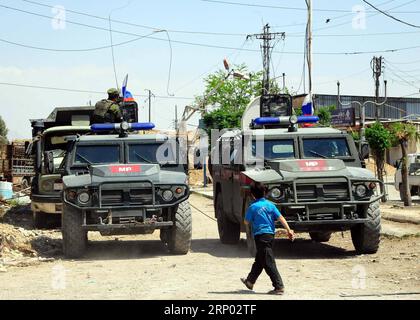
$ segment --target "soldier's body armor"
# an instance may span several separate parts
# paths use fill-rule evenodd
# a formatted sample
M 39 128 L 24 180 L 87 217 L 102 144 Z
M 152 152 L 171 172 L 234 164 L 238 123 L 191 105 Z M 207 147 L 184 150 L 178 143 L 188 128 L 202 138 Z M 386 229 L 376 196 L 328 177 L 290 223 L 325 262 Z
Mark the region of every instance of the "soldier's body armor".
M 105 99 L 102 100 L 96 103 L 92 121 L 92 123 L 114 123 L 121 122 L 121 112 L 119 109 L 119 105 L 115 102 L 111 100 Z

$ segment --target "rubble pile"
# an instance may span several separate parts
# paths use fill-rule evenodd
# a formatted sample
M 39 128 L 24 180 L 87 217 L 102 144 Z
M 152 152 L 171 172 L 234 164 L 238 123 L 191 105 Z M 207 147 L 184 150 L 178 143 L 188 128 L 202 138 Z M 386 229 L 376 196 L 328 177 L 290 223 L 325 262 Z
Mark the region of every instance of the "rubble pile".
M 21 208 L 11 207 L 0 203 L 0 272 L 6 272 L 8 266 L 25 266 L 37 264 L 43 261 L 53 261 L 54 257 L 61 254 L 61 243 L 59 230 L 33 230 L 32 226 L 31 211 L 25 207 Z

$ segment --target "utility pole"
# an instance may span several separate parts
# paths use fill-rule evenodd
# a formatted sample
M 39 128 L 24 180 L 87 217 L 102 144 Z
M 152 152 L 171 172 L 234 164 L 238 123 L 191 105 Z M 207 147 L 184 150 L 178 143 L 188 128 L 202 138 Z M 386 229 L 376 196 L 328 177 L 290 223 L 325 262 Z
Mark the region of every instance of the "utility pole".
M 177 105 L 175 105 L 175 120 L 174 125 L 176 132 L 178 129 L 178 118 Z
M 285 91 L 285 73 L 282 73 L 283 83 L 283 94 Z
M 275 40 L 279 35 L 283 41 L 285 37 L 285 32 L 277 32 L 271 33 L 269 24 L 266 24 L 263 29 L 263 33 L 247 35 L 247 39 L 251 38 L 255 38 L 263 41 L 261 47 L 263 51 L 263 67 L 264 71 L 262 89 L 262 95 L 270 94 L 270 69 L 271 49 L 274 47 L 271 45 L 271 41 Z
M 308 67 L 309 87 L 309 94 L 312 98 L 312 66 L 312 15 L 312 0 L 306 0 L 307 5 L 308 9 L 308 14 L 307 35 L 307 59 Z
M 155 97 L 155 96 L 150 89 L 145 89 L 145 91 L 148 91 L 148 97 L 146 101 L 148 100 L 149 104 L 149 116 L 148 121 L 151 122 L 151 100 L 152 96 Z
M 379 57 L 373 57 L 372 61 L 371 62 L 371 67 L 373 72 L 373 76 L 375 80 L 375 106 L 376 104 L 375 117 L 378 122 L 381 116 L 380 111 L 380 106 L 378 105 L 379 97 L 379 93 L 380 83 L 379 79 L 382 74 L 382 69 L 383 57 L 381 56 Z

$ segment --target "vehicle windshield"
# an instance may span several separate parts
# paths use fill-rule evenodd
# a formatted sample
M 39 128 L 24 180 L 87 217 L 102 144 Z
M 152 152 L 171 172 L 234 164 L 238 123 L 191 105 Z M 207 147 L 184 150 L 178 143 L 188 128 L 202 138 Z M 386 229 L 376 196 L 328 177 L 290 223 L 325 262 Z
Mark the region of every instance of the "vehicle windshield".
M 76 147 L 75 160 L 75 164 L 101 164 L 120 163 L 120 145 L 80 145 Z
M 129 144 L 128 149 L 128 159 L 130 163 L 152 163 L 156 164 L 158 163 L 163 165 L 168 164 L 176 164 L 176 158 L 174 153 L 173 144 L 169 143 L 161 144 L 163 143 L 146 143 L 144 144 Z
M 347 142 L 346 138 L 303 138 L 303 150 L 305 158 L 329 158 L 350 157 L 351 155 Z
M 257 143 L 254 139 L 252 145 L 252 154 L 254 157 L 261 158 L 268 160 L 279 159 L 295 158 L 294 141 L 293 139 L 283 139 L 279 140 L 266 140 L 261 142 L 265 150 L 258 150 Z

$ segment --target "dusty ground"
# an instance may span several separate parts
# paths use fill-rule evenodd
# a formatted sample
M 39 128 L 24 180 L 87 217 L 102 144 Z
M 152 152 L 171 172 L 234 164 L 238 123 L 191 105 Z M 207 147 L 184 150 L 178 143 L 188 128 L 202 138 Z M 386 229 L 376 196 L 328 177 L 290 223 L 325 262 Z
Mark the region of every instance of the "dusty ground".
M 239 245 L 231 246 L 219 244 L 216 222 L 193 208 L 193 239 L 191 252 L 185 256 L 173 256 L 169 254 L 159 240 L 158 233 L 148 236 L 103 238 L 93 233 L 89 235 L 91 240 L 86 258 L 76 261 L 62 260 L 60 231 L 32 232 L 30 224 L 30 216 L 22 211 L 5 218 L 6 223 L 0 224 L 0 231 L 11 228 L 27 237 L 35 252 L 30 251 L 22 258 L 0 257 L 0 299 L 233 299 L 365 299 L 375 298 L 388 299 L 420 299 L 419 238 L 393 239 L 383 238 L 379 252 L 373 255 L 355 256 L 349 233 L 335 234 L 328 244 L 313 243 L 303 233 L 293 244 L 284 239 L 277 240 L 275 251 L 278 266 L 286 286 L 285 297 L 270 296 L 265 293 L 271 289 L 268 277 L 263 273 L 255 287 L 255 293 L 244 289 L 238 278 L 246 275 L 254 260 L 248 255 L 244 239 Z M 191 203 L 213 217 L 212 201 L 193 194 Z M 23 259 L 31 259 L 25 264 L 14 263 Z

